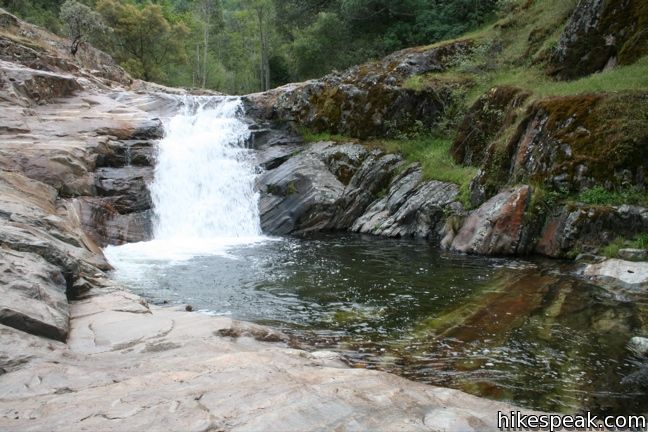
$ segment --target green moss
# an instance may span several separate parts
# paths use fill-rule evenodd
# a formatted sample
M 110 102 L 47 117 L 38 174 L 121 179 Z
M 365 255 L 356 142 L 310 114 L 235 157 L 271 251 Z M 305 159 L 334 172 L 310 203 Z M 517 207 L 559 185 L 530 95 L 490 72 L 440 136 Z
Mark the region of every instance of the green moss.
M 535 104 L 532 111 L 531 117 L 547 119 L 543 128 L 547 143 L 558 143 L 569 146 L 569 152 L 558 152 L 548 170 L 549 175 L 566 173 L 570 180 L 576 178 L 579 167 L 587 167 L 586 175 L 601 184 L 609 182 L 618 188 L 623 186 L 627 180 L 631 185 L 637 177 L 645 176 L 648 141 L 648 93 L 626 93 L 613 95 L 597 94 L 544 99 Z M 624 169 L 627 173 L 625 177 L 620 174 Z M 548 173 L 538 173 L 544 177 Z
M 298 190 L 295 182 L 293 181 L 289 183 L 286 190 L 286 194 L 288 195 L 292 195 L 296 194 Z
M 614 1 L 608 1 L 607 8 L 610 12 L 603 14 L 603 21 L 601 26 L 605 31 L 604 37 L 608 34 L 614 34 L 622 40 L 617 41 L 620 45 L 618 52 L 619 63 L 627 65 L 633 63 L 648 53 L 648 2 L 644 1 L 631 1 L 627 7 L 621 7 Z

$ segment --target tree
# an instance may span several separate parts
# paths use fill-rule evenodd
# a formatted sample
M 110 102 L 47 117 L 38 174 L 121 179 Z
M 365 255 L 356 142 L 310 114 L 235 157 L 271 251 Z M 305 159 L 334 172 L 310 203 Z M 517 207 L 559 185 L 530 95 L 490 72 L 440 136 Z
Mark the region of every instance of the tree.
M 202 63 L 200 57 L 200 46 L 196 45 L 196 63 L 195 72 L 201 82 L 201 87 L 206 88 L 208 74 L 209 70 L 208 66 L 210 39 L 210 33 L 214 30 L 219 31 L 222 27 L 223 18 L 220 0 L 197 0 L 195 4 L 195 10 L 199 20 L 202 25 Z
M 81 44 L 90 38 L 106 31 L 107 28 L 102 19 L 100 14 L 94 11 L 87 6 L 74 0 L 66 0 L 61 7 L 59 16 L 65 27 L 66 32 L 71 41 L 70 49 L 70 53 L 75 56 Z
M 113 45 L 113 53 L 123 66 L 136 76 L 148 81 L 165 81 L 166 77 L 164 68 L 170 64 L 186 62 L 185 42 L 189 32 L 183 22 L 170 23 L 165 16 L 160 5 L 151 3 L 139 6 L 114 0 L 102 0 L 97 4 L 97 9 L 108 23 L 114 30 Z
M 271 0 L 248 0 L 244 3 L 250 11 L 254 14 L 257 25 L 259 42 L 260 58 L 260 68 L 261 90 L 268 90 L 270 87 L 270 30 L 273 8 Z

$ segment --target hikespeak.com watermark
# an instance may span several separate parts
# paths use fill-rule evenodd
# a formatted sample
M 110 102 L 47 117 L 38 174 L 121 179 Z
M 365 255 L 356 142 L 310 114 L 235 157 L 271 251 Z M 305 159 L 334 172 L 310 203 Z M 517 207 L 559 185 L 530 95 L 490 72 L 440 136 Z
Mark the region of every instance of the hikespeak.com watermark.
M 497 419 L 497 425 L 500 430 L 505 431 L 575 431 L 648 431 L 648 423 L 645 416 L 640 415 L 618 416 L 599 416 L 588 413 L 580 415 L 536 414 L 525 414 L 519 411 L 512 411 L 504 413 L 498 410 Z

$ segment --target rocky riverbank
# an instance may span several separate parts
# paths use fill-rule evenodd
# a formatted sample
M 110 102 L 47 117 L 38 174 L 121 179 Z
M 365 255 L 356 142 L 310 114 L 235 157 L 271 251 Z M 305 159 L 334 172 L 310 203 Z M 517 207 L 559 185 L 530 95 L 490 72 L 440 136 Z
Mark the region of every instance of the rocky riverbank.
M 134 81 L 106 55 L 87 46 L 76 58 L 69 56 L 66 41 L 0 11 L 0 244 L 0 428 L 10 430 L 160 429 L 191 430 L 317 429 L 494 430 L 497 411 L 512 408 L 451 390 L 418 384 L 385 373 L 347 368 L 334 354 L 291 348 L 285 337 L 265 328 L 203 315 L 153 307 L 106 278 L 110 267 L 100 247 L 150 239 L 152 202 L 147 187 L 153 175 L 156 142 L 163 134 L 160 118 L 174 112 L 186 92 Z M 648 210 L 637 206 L 589 207 L 579 203 L 562 207 L 539 225 L 530 215 L 536 186 L 504 183 L 479 195 L 474 210 L 460 199 L 458 185 L 425 178 L 420 166 L 406 162 L 403 157 L 353 141 L 305 143 L 290 122 L 356 135 L 382 133 L 386 122 L 401 127 L 414 115 L 430 125 L 445 105 L 444 93 L 409 91 L 401 85 L 408 77 L 442 69 L 448 57 L 469 48 L 466 42 L 441 47 L 409 50 L 391 56 L 378 68 L 357 67 L 344 75 L 287 87 L 247 98 L 255 129 L 252 142 L 264 172 L 258 177 L 262 226 L 269 233 L 288 234 L 343 230 L 398 237 L 415 236 L 435 240 L 456 251 L 489 254 L 541 253 L 558 258 L 578 248 L 599 247 L 598 237 L 647 231 Z M 538 104 L 529 113 L 530 122 L 512 149 L 518 171 L 531 168 L 528 148 L 540 136 L 532 125 L 544 122 L 552 107 Z M 591 269 L 589 275 L 624 276 L 623 262 Z M 543 165 L 552 179 L 562 178 L 556 164 Z M 467 147 L 456 153 L 473 160 L 478 151 Z M 539 147 L 541 158 L 553 156 L 555 147 Z M 631 177 L 641 183 L 637 165 Z M 601 173 L 595 160 L 590 172 Z
M 114 287 L 106 287 L 70 304 L 71 331 L 66 344 L 26 334 L 6 326 L 0 327 L 3 343 L 3 373 L 0 377 L 0 428 L 7 430 L 131 430 L 135 429 L 196 431 L 219 430 L 454 430 L 469 431 L 496 430 L 496 412 L 513 409 L 508 405 L 477 398 L 458 391 L 419 384 L 382 372 L 348 368 L 335 353 L 320 351 L 310 352 L 289 347 L 284 336 L 266 328 L 200 314 L 149 306 L 140 298 Z
M 176 108 L 181 92 L 132 81 L 122 70 L 102 54 L 89 49 L 80 59 L 67 55 L 66 42 L 1 11 L 3 52 L 0 64 L 0 135 L 0 293 L 0 430 L 119 430 L 144 428 L 150 430 L 306 430 L 354 429 L 367 430 L 494 429 L 497 410 L 507 410 L 509 406 L 476 398 L 460 392 L 417 384 L 385 373 L 347 368 L 335 354 L 290 348 L 285 337 L 265 328 L 199 314 L 153 307 L 110 281 L 105 274 L 110 268 L 99 247 L 150 238 L 150 199 L 146 185 L 153 175 L 154 145 L 162 133 L 159 118 Z

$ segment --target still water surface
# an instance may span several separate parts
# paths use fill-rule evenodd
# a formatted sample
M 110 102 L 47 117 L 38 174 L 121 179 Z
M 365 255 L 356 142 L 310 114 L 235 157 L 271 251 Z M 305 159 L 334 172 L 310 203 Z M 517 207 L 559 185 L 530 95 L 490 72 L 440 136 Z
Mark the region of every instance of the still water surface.
M 155 303 L 190 304 L 196 309 L 276 327 L 320 349 L 338 350 L 354 366 L 387 370 L 426 383 L 453 387 L 478 395 L 511 402 L 535 409 L 568 412 L 590 409 L 600 413 L 647 413 L 648 395 L 640 386 L 642 361 L 626 348 L 630 337 L 648 333 L 648 299 L 633 293 L 608 291 L 559 272 L 556 264 L 445 254 L 426 242 L 347 235 L 329 235 L 306 239 L 268 239 L 245 245 L 229 244 L 219 253 L 181 259 L 160 259 L 149 254 L 137 254 L 137 245 L 108 249 L 107 255 L 116 267 L 114 277 Z

